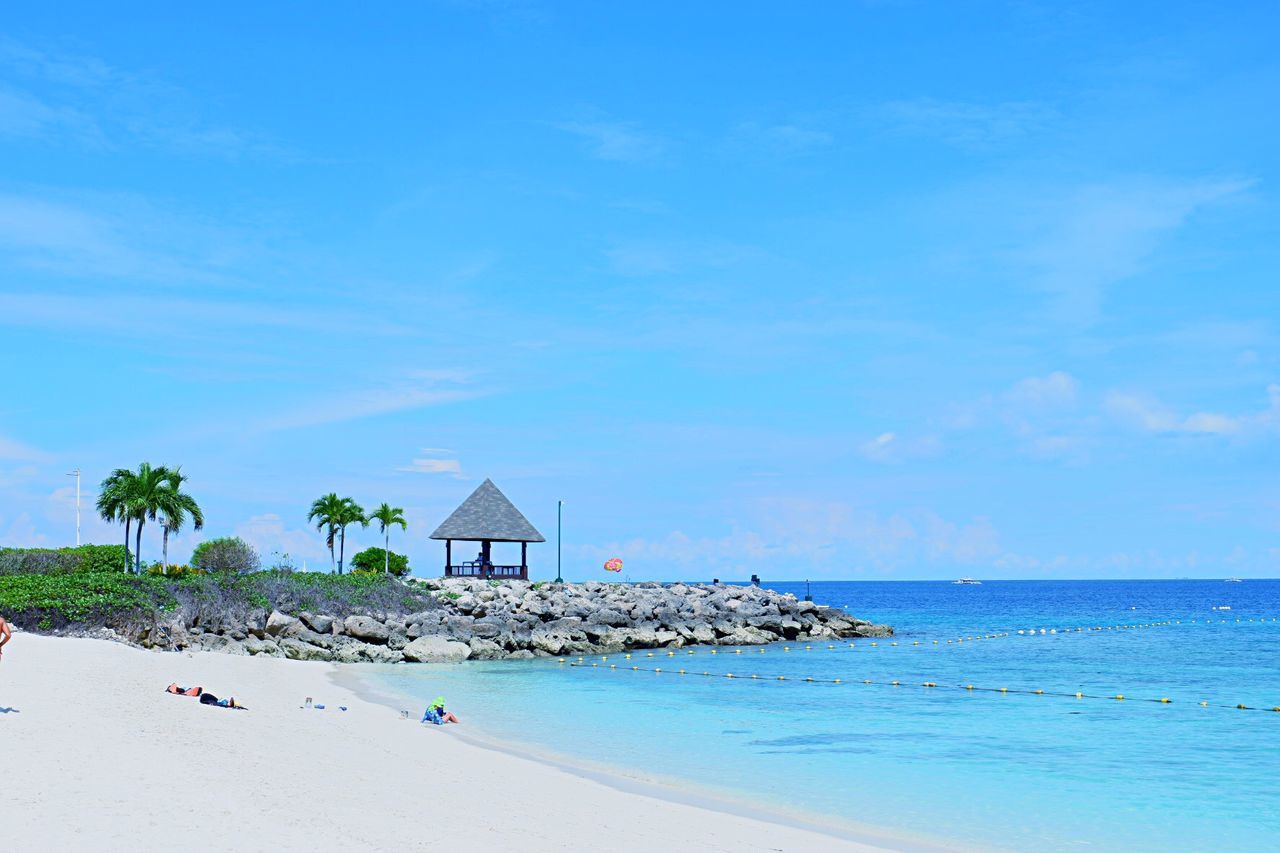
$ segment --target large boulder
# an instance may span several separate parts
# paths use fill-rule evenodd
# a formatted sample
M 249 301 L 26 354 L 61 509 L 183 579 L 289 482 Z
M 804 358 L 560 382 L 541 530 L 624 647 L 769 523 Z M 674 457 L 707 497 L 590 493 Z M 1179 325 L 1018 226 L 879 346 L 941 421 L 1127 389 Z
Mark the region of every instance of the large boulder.
M 279 636 L 298 624 L 298 620 L 279 611 L 272 611 L 267 620 L 265 629 L 267 634 L 274 636 Z
M 386 626 L 379 620 L 366 616 L 349 616 L 344 623 L 344 630 L 347 635 L 368 643 L 386 644 L 389 636 L 389 632 Z
M 334 620 L 333 616 L 323 615 L 315 615 L 305 612 L 299 614 L 300 620 L 306 624 L 313 631 L 320 634 L 331 633 Z
M 409 642 L 402 651 L 404 659 L 411 662 L 433 663 L 440 662 L 459 662 L 471 657 L 472 649 L 466 644 L 452 641 L 442 636 L 424 636 Z

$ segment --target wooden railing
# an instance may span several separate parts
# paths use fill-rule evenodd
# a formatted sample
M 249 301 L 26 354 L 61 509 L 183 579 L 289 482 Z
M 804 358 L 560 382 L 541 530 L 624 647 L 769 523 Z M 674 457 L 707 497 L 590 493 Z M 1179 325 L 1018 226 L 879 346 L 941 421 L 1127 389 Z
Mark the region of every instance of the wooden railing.
M 460 577 L 525 578 L 527 569 L 520 565 L 505 565 L 483 564 L 478 561 L 448 566 L 447 576 Z

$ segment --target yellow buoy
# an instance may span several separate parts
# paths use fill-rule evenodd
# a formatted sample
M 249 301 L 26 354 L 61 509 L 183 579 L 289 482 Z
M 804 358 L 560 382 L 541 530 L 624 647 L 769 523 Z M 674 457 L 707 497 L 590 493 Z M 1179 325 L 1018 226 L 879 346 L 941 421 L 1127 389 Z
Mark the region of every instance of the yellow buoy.
M 1167 697 L 1162 697 L 1159 701 L 1163 704 L 1170 704 L 1171 700 Z
M 1123 701 L 1125 697 L 1124 696 L 1123 694 L 1116 694 L 1113 698 L 1118 701 Z
M 837 678 L 832 682 L 837 684 L 841 683 L 841 679 Z
M 1084 698 L 1084 696 L 1082 692 L 1078 692 L 1075 694 L 1075 698 L 1080 699 Z

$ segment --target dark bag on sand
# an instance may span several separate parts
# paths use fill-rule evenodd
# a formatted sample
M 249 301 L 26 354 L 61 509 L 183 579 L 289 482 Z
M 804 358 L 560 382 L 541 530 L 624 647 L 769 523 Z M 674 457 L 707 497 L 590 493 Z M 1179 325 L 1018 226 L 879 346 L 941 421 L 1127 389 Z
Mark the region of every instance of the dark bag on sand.
M 215 705 L 219 702 L 218 697 L 208 692 L 204 692 L 199 697 L 200 704 Z

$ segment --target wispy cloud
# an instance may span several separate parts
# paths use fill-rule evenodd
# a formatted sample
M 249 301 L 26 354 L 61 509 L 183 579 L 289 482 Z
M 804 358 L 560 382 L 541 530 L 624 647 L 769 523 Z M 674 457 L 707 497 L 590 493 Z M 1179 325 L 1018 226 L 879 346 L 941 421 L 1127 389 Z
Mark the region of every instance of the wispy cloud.
M 755 121 L 747 121 L 736 126 L 730 136 L 729 145 L 736 150 L 760 152 L 772 156 L 799 155 L 829 146 L 836 140 L 830 132 L 790 123 L 763 123 Z
M 466 380 L 466 375 L 451 371 L 419 371 L 406 377 L 397 384 L 379 387 L 352 389 L 325 394 L 319 399 L 293 407 L 261 422 L 260 427 L 269 431 L 304 428 L 385 415 L 474 399 L 487 393 L 479 389 L 457 386 Z
M 1185 225 L 1197 211 L 1243 193 L 1253 182 L 1239 178 L 1177 181 L 1136 180 L 1082 187 L 1050 204 L 1038 233 L 1025 247 L 1010 254 L 1011 259 L 1028 270 L 1033 285 L 1053 297 L 1059 318 L 1080 322 L 1093 321 L 1099 313 L 1106 289 L 1146 270 L 1165 236 Z
M 895 464 L 911 459 L 936 455 L 941 449 L 941 441 L 937 435 L 929 435 L 906 438 L 894 432 L 884 432 L 859 445 L 859 451 L 863 457 L 871 461 L 884 464 Z
M 600 121 L 570 121 L 553 124 L 558 129 L 571 134 L 582 140 L 591 156 L 602 160 L 620 162 L 635 162 L 649 160 L 659 157 L 665 151 L 666 143 L 662 138 L 642 130 L 636 123 Z
M 463 478 L 460 461 L 456 459 L 421 457 L 413 459 L 409 465 L 398 468 L 400 472 L 431 474 L 449 474 L 459 479 Z M 424 449 L 423 453 L 430 452 Z
M 1049 127 L 1057 119 L 1057 111 L 1046 104 L 1027 101 L 1012 101 L 989 104 L 977 102 L 949 101 L 929 98 L 888 102 L 872 112 L 871 119 L 887 124 L 895 132 L 932 138 L 954 145 L 972 148 L 985 147 L 1038 132 Z
M 0 68 L 8 69 L 14 84 L 0 90 L 0 133 L 96 147 L 111 147 L 125 142 L 187 154 L 202 154 L 228 157 L 259 156 L 294 161 L 300 156 L 256 132 L 211 122 L 201 117 L 198 98 L 179 87 L 150 75 L 116 68 L 98 58 L 27 44 L 8 37 L 0 39 Z M 16 80 L 24 79 L 26 88 L 18 88 Z
M 1112 392 L 1107 395 L 1105 403 L 1108 412 L 1120 422 L 1144 432 L 1173 434 L 1212 435 L 1231 435 L 1280 429 L 1280 384 L 1273 384 L 1267 387 L 1268 406 L 1260 412 L 1236 415 L 1209 411 L 1198 411 L 1183 416 L 1150 395 L 1121 392 Z
M 0 434 L 0 460 L 15 462 L 47 462 L 52 458 L 51 454 L 29 445 L 4 436 Z

